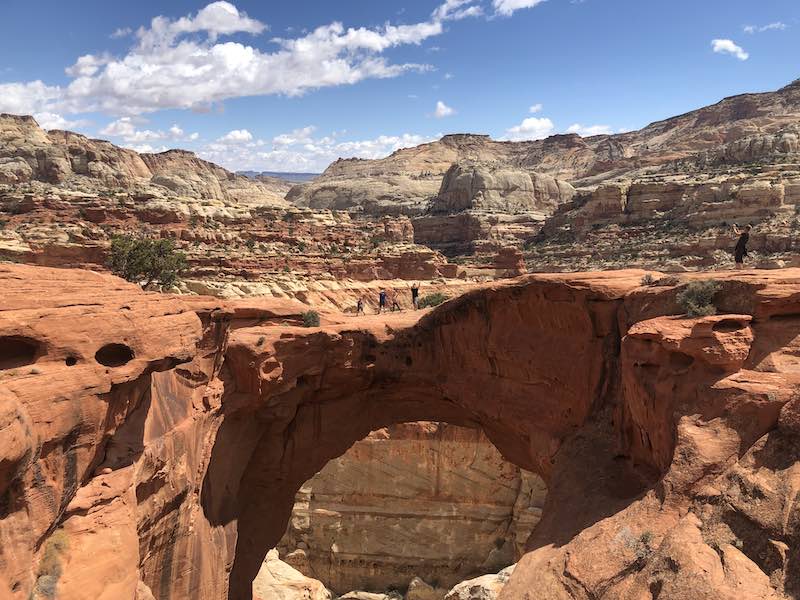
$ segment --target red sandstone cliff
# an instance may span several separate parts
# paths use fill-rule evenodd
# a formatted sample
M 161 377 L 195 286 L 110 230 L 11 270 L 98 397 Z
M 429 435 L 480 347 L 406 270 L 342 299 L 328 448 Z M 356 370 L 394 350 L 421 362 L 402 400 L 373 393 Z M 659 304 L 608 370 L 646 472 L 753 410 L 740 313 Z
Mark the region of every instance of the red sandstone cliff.
M 415 320 L 416 315 L 354 319 L 324 315 L 322 328 L 300 328 L 296 305 L 267 303 L 233 304 L 146 294 L 114 278 L 85 272 L 0 265 L 0 499 L 0 587 L 5 597 L 112 598 L 246 598 L 265 553 L 282 536 L 299 485 L 373 429 L 402 421 L 432 420 L 480 426 L 508 459 L 545 477 L 549 492 L 542 517 L 503 595 L 503 599 L 666 598 L 790 598 L 799 593 L 797 496 L 800 425 L 797 394 L 800 327 L 800 271 L 724 274 L 718 304 L 723 315 L 696 319 L 676 318 L 675 285 L 639 287 L 641 272 L 533 276 L 471 292 Z

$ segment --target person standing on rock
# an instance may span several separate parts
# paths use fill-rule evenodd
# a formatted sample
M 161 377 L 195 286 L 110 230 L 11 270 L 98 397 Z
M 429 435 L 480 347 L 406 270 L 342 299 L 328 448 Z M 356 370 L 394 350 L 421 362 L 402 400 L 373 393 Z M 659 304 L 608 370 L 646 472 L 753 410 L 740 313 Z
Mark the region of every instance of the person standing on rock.
M 386 306 L 387 294 L 385 289 L 381 289 L 379 293 L 379 297 L 378 314 L 380 314 L 385 310 Z
M 393 313 L 397 310 L 402 310 L 402 309 L 398 301 L 397 295 L 397 291 L 392 291 L 391 298 L 391 309 Z
M 363 315 L 365 314 L 364 307 L 364 301 L 363 297 L 359 297 L 357 301 L 357 307 L 356 305 L 357 310 L 356 314 L 359 315 Z
M 418 309 L 419 288 L 419 284 L 420 283 L 416 282 L 412 285 L 411 289 L 412 305 L 415 310 Z
M 748 224 L 743 230 L 739 229 L 738 225 L 734 223 L 733 228 L 734 234 L 739 236 L 739 238 L 734 249 L 735 265 L 736 269 L 744 269 L 744 257 L 748 255 L 747 249 L 750 233 L 752 229 L 752 225 Z

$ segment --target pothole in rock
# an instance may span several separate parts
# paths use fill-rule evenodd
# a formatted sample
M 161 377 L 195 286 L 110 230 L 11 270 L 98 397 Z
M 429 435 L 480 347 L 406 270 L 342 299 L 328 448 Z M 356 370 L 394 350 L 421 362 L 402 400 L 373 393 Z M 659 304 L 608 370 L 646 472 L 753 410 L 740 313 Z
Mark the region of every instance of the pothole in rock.
M 5 336 L 0 338 L 0 370 L 6 370 L 34 364 L 43 353 L 43 344 L 35 339 L 22 336 Z
M 98 363 L 107 367 L 118 367 L 123 366 L 133 360 L 135 356 L 134 351 L 126 345 L 117 343 L 112 343 L 104 346 L 95 353 L 95 358 Z

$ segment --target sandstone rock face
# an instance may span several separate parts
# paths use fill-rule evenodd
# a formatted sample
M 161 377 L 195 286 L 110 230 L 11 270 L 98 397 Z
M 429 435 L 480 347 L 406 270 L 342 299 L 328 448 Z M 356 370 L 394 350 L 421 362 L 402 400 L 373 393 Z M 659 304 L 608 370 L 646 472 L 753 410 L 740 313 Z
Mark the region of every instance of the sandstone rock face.
M 253 600 L 331 600 L 332 595 L 320 582 L 306 577 L 279 559 L 277 551 L 269 552 L 260 571 L 253 583 Z
M 642 271 L 533 276 L 477 289 L 424 313 L 354 319 L 323 311 L 320 328 L 303 328 L 298 305 L 268 301 L 229 303 L 146 294 L 109 276 L 2 264 L 0 396 L 3 408 L 0 441 L 0 588 L 9 598 L 161 598 L 248 599 L 264 558 L 283 536 L 299 486 L 371 431 L 408 421 L 432 421 L 480 427 L 508 460 L 544 478 L 548 491 L 542 516 L 499 599 L 644 598 L 655 594 L 674 599 L 794 598 L 800 591 L 796 565 L 799 533 L 793 514 L 797 488 L 798 386 L 800 271 L 721 273 L 717 317 L 680 319 L 675 297 L 685 280 L 640 287 Z
M 296 567 L 306 575 L 322 581 L 331 590 L 340 593 L 356 589 L 379 592 L 389 589 L 405 589 L 415 575 L 446 588 L 477 574 L 496 571 L 516 561 L 540 515 L 547 489 L 541 479 L 506 462 L 482 432 L 438 423 L 416 423 L 389 427 L 375 432 L 353 446 L 345 455 L 328 463 L 323 470 L 304 485 L 297 496 L 288 531 L 278 547 L 284 555 L 302 547 L 304 564 Z
M 268 183 L 233 174 L 220 167 L 199 159 L 191 152 L 175 150 L 157 154 L 139 154 L 134 151 L 118 147 L 106 141 L 90 139 L 82 135 L 66 131 L 43 131 L 32 117 L 0 114 L 0 184 L 17 184 L 40 182 L 89 191 L 125 189 L 139 195 L 175 197 L 253 203 L 262 205 L 285 206 L 283 195 Z
M 495 165 L 478 165 L 466 163 L 453 165 L 445 174 L 438 195 L 432 205 L 432 212 L 455 213 L 471 209 L 492 212 L 517 213 L 538 211 L 544 213 L 552 212 L 559 204 L 571 200 L 575 190 L 567 183 L 542 174 L 528 172 Z

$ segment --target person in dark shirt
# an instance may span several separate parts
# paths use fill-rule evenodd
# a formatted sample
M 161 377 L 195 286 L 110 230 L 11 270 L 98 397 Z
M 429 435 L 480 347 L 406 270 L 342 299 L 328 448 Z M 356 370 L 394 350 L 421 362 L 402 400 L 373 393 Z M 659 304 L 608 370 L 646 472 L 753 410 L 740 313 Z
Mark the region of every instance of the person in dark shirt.
M 418 308 L 419 287 L 419 283 L 414 283 L 411 288 L 412 305 L 414 309 Z
M 383 312 L 386 307 L 387 295 L 386 291 L 383 289 L 381 289 L 379 295 L 379 301 L 378 312 L 379 314 Z
M 734 249 L 735 265 L 737 269 L 744 269 L 744 257 L 748 255 L 747 249 L 747 245 L 749 241 L 750 233 L 752 229 L 752 225 L 748 225 L 742 230 L 735 223 L 733 227 L 734 234 L 739 236 L 739 238 Z
M 363 297 L 359 297 L 357 301 L 356 312 L 357 316 L 359 315 L 363 315 L 364 313 L 364 301 Z

